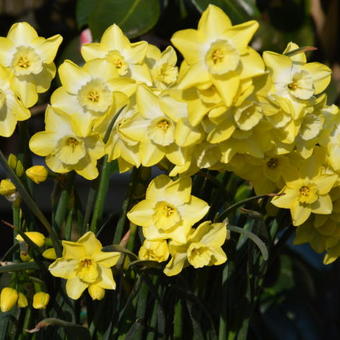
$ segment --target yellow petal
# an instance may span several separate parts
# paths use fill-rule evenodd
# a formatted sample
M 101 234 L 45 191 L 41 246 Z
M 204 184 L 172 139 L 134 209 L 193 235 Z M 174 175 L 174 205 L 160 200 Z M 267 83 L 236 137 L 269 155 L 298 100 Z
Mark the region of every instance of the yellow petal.
M 87 255 L 90 255 L 95 254 L 100 252 L 102 248 L 102 244 L 101 243 L 96 237 L 94 233 L 90 231 L 90 232 L 85 233 L 83 236 L 78 239 L 77 243 L 80 243 L 84 248 Z
M 37 33 L 33 27 L 29 24 L 26 22 L 21 22 L 13 25 L 11 27 L 8 33 L 7 38 L 14 42 L 17 45 L 15 46 L 19 46 L 23 45 L 24 46 L 33 43 L 38 37 Z
M 84 291 L 88 286 L 89 285 L 81 281 L 78 277 L 74 277 L 67 280 L 66 287 L 66 292 L 68 296 L 72 299 L 76 300 L 80 298 L 80 297 Z
M 50 264 L 49 268 L 48 268 L 52 275 L 56 277 L 60 277 L 66 279 L 73 277 L 75 274 L 75 270 L 80 262 L 78 260 L 70 259 L 59 258 L 51 264 Z
M 152 217 L 154 213 L 154 210 L 155 202 L 152 201 L 148 199 L 146 199 L 136 204 L 127 214 L 128 219 L 135 224 L 139 226 L 143 226 L 145 227 L 149 226 L 152 222 Z
M 222 9 L 214 5 L 210 4 L 204 12 L 203 12 L 198 25 L 198 30 L 202 30 L 205 35 L 208 39 L 215 39 L 226 31 L 226 29 L 230 28 L 232 24 L 229 18 Z

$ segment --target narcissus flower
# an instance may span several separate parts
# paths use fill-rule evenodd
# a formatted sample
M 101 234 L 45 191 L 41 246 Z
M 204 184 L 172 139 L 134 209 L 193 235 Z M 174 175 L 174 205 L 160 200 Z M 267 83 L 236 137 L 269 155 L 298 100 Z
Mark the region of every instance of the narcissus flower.
M 138 203 L 128 212 L 127 216 L 131 222 L 143 227 L 143 233 L 146 239 L 153 240 L 171 239 L 175 242 L 180 243 L 185 243 L 191 226 L 197 222 L 208 212 L 209 208 L 208 204 L 204 201 L 192 195 L 191 194 L 191 177 L 184 177 L 174 180 L 165 175 L 160 175 L 151 181 L 146 192 L 146 199 Z
M 260 56 L 252 49 L 248 45 L 258 27 L 257 21 L 249 21 L 238 25 L 232 26 L 231 22 L 227 15 L 219 8 L 213 5 L 209 5 L 203 13 L 199 22 L 197 30 L 192 29 L 188 29 L 176 32 L 173 36 L 171 40 L 174 45 L 184 56 L 184 60 L 188 67 L 179 82 L 179 86 L 183 89 L 198 85 L 207 88 L 213 83 L 227 106 L 231 105 L 239 89 L 241 80 L 263 74 L 264 70 L 263 62 Z
M 158 89 L 163 90 L 174 85 L 176 83 L 178 75 L 178 69 L 176 66 L 177 58 L 176 53 L 173 47 L 169 46 L 162 52 L 154 45 L 149 44 L 146 56 L 146 62 L 149 67 L 151 71 L 151 75 L 154 83 L 154 86 Z
M 227 256 L 221 248 L 228 236 L 227 231 L 226 223 L 211 223 L 211 221 L 202 222 L 196 229 L 191 229 L 186 244 L 181 245 L 177 245 L 171 242 L 170 243 L 170 253 L 172 257 L 168 264 L 165 267 L 164 272 L 167 276 L 171 276 L 179 274 L 185 266 L 190 264 L 195 268 L 201 268 L 205 266 L 219 265 L 223 263 L 227 260 Z
M 102 252 L 102 245 L 92 232 L 87 232 L 77 242 L 66 241 L 62 241 L 63 249 L 62 257 L 53 262 L 49 267 L 49 270 L 53 276 L 60 277 L 66 279 L 66 291 L 68 296 L 73 299 L 78 299 L 87 288 L 90 294 L 93 299 L 101 299 L 104 295 L 104 289 L 115 289 L 116 284 L 113 278 L 111 267 L 117 263 L 120 257 L 120 253 L 114 252 Z
M 73 170 L 88 180 L 92 180 L 98 176 L 97 160 L 104 155 L 104 145 L 99 135 L 97 134 L 84 135 L 79 130 L 75 124 L 66 114 L 61 111 L 54 110 L 50 105 L 47 109 L 45 117 L 45 130 L 37 133 L 31 137 L 29 145 L 31 150 L 38 155 L 46 157 L 46 163 L 49 168 L 55 172 L 60 173 L 66 173 Z
M 139 258 L 142 260 L 149 260 L 151 261 L 162 262 L 167 260 L 169 256 L 169 250 L 168 246 L 167 241 L 163 240 L 157 240 L 151 241 L 149 240 L 145 240 L 143 244 L 139 250 Z
M 45 309 L 50 299 L 50 295 L 47 293 L 41 291 L 34 294 L 33 299 L 33 308 L 38 309 Z
M 112 110 L 116 112 L 122 97 L 127 98 L 122 92 L 130 96 L 132 92 L 131 87 L 132 81 L 128 79 L 118 79 L 119 76 L 114 65 L 106 60 L 97 59 L 86 62 L 81 68 L 67 59 L 60 67 L 58 71 L 62 86 L 53 93 L 51 99 L 52 106 L 68 114 L 83 134 L 89 133 L 93 125 L 104 118 L 107 113 Z M 135 85 L 133 85 L 133 92 L 135 89 Z
M 146 54 L 148 45 L 147 42 L 143 41 L 132 43 L 129 40 L 118 26 L 114 24 L 105 31 L 101 39 L 100 43 L 94 43 L 84 44 L 81 48 L 81 53 L 85 61 L 100 58 L 100 59 L 105 58 L 115 67 L 120 76 L 124 77 L 128 77 L 136 81 L 145 83 L 148 85 L 152 85 L 150 73 L 147 66 L 144 61 Z
M 270 90 L 270 94 L 275 94 L 281 97 L 288 98 L 294 107 L 294 113 L 297 118 L 300 114 L 302 109 L 314 96 L 320 94 L 329 84 L 331 77 L 331 71 L 327 66 L 317 62 L 307 63 L 306 58 L 304 53 L 299 53 L 292 56 L 284 55 L 299 48 L 299 46 L 293 43 L 289 43 L 283 55 L 272 52 L 264 52 L 263 57 L 266 65 L 270 72 L 272 83 L 272 89 Z
M 318 150 L 307 160 L 301 162 L 301 166 L 297 174 L 286 180 L 285 186 L 281 191 L 282 196 L 277 196 L 272 199 L 272 204 L 280 208 L 290 209 L 294 226 L 298 226 L 305 222 L 312 213 L 317 214 L 331 214 L 333 205 L 329 193 L 337 181 L 338 177 L 335 173 L 329 170 L 325 170 L 321 165 L 322 160 L 318 156 L 324 152 L 323 150 Z
M 14 288 L 8 287 L 6 287 L 1 290 L 0 299 L 0 308 L 2 312 L 6 312 L 10 310 L 16 305 L 18 298 L 18 293 Z
M 44 182 L 47 179 L 48 173 L 47 169 L 43 166 L 39 165 L 35 166 L 33 166 L 29 168 L 25 171 L 27 177 L 28 177 L 34 182 L 37 184 Z
M 42 93 L 48 90 L 50 83 L 56 72 L 56 68 L 53 62 L 57 52 L 58 48 L 62 41 L 62 37 L 58 34 L 47 39 L 38 36 L 34 28 L 26 22 L 21 22 L 13 25 L 10 29 L 6 38 L 2 37 L 0 39 L 1 52 L 0 53 L 0 64 L 10 69 L 14 75 L 14 81 L 16 90 L 18 91 L 23 102 L 26 107 L 31 107 L 38 101 L 38 93 Z

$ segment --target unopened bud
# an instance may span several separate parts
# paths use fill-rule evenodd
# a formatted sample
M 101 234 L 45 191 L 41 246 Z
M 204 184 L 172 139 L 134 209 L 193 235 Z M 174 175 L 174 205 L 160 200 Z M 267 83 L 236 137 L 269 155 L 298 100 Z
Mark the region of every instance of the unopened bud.
M 22 308 L 24 308 L 28 306 L 28 301 L 26 297 L 23 293 L 19 292 L 18 297 L 18 302 L 17 302 L 19 307 Z
M 4 179 L 0 181 L 0 195 L 6 196 L 10 196 L 16 192 L 16 188 L 14 184 L 12 183 L 10 179 Z
M 2 312 L 6 312 L 10 310 L 16 305 L 18 298 L 18 292 L 14 289 L 10 287 L 6 287 L 2 289 L 0 296 L 0 308 Z
M 38 292 L 34 294 L 33 299 L 33 308 L 38 309 L 45 309 L 49 301 L 50 297 L 51 296 L 47 293 L 43 292 Z
M 25 235 L 34 243 L 39 247 L 41 247 L 44 245 L 45 241 L 45 237 L 42 233 L 38 232 L 37 232 L 31 231 L 33 232 L 25 232 Z M 20 236 L 22 235 L 17 235 L 16 238 L 16 240 L 20 242 L 24 242 L 24 239 Z
M 30 178 L 31 180 L 37 184 L 38 184 L 45 181 L 47 179 L 48 173 L 47 169 L 43 166 L 37 165 L 38 166 L 33 166 L 26 170 L 26 176 Z

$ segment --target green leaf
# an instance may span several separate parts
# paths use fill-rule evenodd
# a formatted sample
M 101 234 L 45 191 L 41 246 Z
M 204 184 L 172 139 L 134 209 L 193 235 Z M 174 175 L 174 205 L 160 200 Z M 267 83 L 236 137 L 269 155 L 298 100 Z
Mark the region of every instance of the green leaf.
M 88 23 L 95 40 L 99 39 L 107 27 L 115 23 L 125 32 L 125 34 L 131 38 L 139 36 L 150 30 L 154 26 L 156 25 L 160 15 L 160 7 L 159 0 L 150 0 L 146 1 L 138 0 L 94 0 L 95 4 L 92 12 L 89 17 Z
M 88 24 L 89 17 L 92 12 L 94 9 L 96 4 L 96 0 L 79 0 L 77 1 L 76 10 L 76 19 L 78 26 L 79 29 Z
M 36 263 L 32 262 L 28 262 L 26 263 L 12 264 L 0 266 L 0 273 L 9 272 L 13 272 L 26 270 L 30 270 L 39 269 L 39 267 Z
M 57 326 L 66 327 L 66 330 L 70 338 L 75 339 L 89 340 L 91 339 L 90 334 L 88 329 L 80 325 L 70 322 L 54 318 L 48 318 L 39 322 L 34 328 L 30 330 L 25 330 L 29 333 L 33 333 L 38 332 L 43 328 L 50 326 Z
M 224 11 L 231 19 L 234 24 L 238 24 L 243 22 L 260 16 L 260 13 L 256 5 L 256 1 L 254 0 L 195 0 L 191 0 L 194 6 L 201 12 L 205 10 L 210 3 L 217 6 L 224 10 Z

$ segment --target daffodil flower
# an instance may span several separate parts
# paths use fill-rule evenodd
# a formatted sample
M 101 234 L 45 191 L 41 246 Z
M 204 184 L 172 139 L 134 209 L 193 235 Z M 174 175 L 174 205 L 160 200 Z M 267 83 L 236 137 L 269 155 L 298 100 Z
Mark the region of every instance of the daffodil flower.
M 205 266 L 219 265 L 223 263 L 227 260 L 227 256 L 221 248 L 227 237 L 227 232 L 226 223 L 211 223 L 211 221 L 202 222 L 196 229 L 191 229 L 186 243 L 181 245 L 175 244 L 171 242 L 169 246 L 170 250 L 171 258 L 164 270 L 164 273 L 168 276 L 173 276 L 179 274 L 185 266 L 191 265 L 195 268 L 201 268 Z
M 98 177 L 97 160 L 104 155 L 104 145 L 99 135 L 96 134 L 84 135 L 82 133 L 68 115 L 49 106 L 47 109 L 45 117 L 45 130 L 37 133 L 31 137 L 29 145 L 31 150 L 38 155 L 46 157 L 46 163 L 49 168 L 55 172 L 60 173 L 66 173 L 73 170 L 85 178 L 91 180 Z
M 200 220 L 208 211 L 209 207 L 207 203 L 191 194 L 191 177 L 183 177 L 174 181 L 166 175 L 160 175 L 151 181 L 146 192 L 146 199 L 138 203 L 128 212 L 127 216 L 131 222 L 143 227 L 143 233 L 146 239 L 151 240 L 171 239 L 175 242 L 180 243 L 185 243 L 191 226 Z
M 63 249 L 62 257 L 57 259 L 49 266 L 49 270 L 53 276 L 63 278 L 67 280 L 66 285 L 66 291 L 68 296 L 73 299 L 78 299 L 87 288 L 92 299 L 102 299 L 105 293 L 105 289 L 116 289 L 116 284 L 113 278 L 111 267 L 117 263 L 120 257 L 120 253 L 114 252 L 102 252 L 102 245 L 92 232 L 87 232 L 75 242 L 67 241 L 62 241 Z
M 142 82 L 148 85 L 152 84 L 150 72 L 144 61 L 146 55 L 148 43 L 144 41 L 134 43 L 130 43 L 129 39 L 124 34 L 118 26 L 115 24 L 107 28 L 102 37 L 100 43 L 94 43 L 84 44 L 81 48 L 81 53 L 85 61 L 99 58 L 101 59 L 105 58 L 114 66 L 121 77 L 128 77 L 138 82 Z
M 2 37 L 0 39 L 1 50 L 0 53 L 0 64 L 8 68 L 13 72 L 15 87 L 19 93 L 23 102 L 26 107 L 31 107 L 38 101 L 38 93 L 42 93 L 47 91 L 56 72 L 56 68 L 53 62 L 57 52 L 58 48 L 62 41 L 62 37 L 58 34 L 47 39 L 38 36 L 34 28 L 26 22 L 21 22 L 13 25 L 10 29 L 6 38 Z

